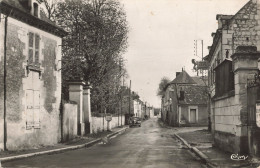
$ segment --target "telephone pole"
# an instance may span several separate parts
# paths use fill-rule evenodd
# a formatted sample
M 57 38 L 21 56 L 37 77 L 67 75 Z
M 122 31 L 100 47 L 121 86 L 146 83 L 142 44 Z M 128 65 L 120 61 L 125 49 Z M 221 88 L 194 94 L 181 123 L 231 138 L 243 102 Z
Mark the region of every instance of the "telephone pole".
M 130 80 L 129 93 L 129 116 L 130 118 L 131 106 L 131 80 Z

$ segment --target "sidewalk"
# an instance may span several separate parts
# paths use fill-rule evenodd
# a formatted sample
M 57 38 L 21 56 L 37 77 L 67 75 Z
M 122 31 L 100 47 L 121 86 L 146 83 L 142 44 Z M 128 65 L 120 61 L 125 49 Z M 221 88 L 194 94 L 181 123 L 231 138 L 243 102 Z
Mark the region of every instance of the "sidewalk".
M 209 167 L 229 168 L 236 167 L 251 167 L 255 168 L 259 166 L 260 165 L 252 161 L 252 157 L 245 160 L 241 161 L 232 160 L 231 157 L 232 154 L 224 151 L 212 146 L 213 142 L 213 138 L 210 132 L 209 132 L 205 129 L 201 129 L 203 130 L 198 130 L 187 132 L 188 131 L 182 132 L 179 130 L 176 136 L 180 139 L 195 153 L 202 159 L 206 162 Z
M 0 152 L 0 164 L 6 161 L 10 161 L 12 160 L 25 158 L 35 156 L 37 155 L 50 154 L 63 152 L 69 150 L 73 150 L 86 147 L 89 147 L 102 141 L 103 138 L 105 137 L 109 138 L 115 135 L 125 131 L 127 128 L 127 126 L 123 126 L 125 127 L 121 127 L 113 128 L 111 132 L 107 131 L 98 133 L 99 134 L 90 134 L 83 137 L 78 137 L 70 141 L 65 143 L 61 143 L 51 146 L 44 146 L 39 148 L 27 150 L 15 151 L 4 151 Z

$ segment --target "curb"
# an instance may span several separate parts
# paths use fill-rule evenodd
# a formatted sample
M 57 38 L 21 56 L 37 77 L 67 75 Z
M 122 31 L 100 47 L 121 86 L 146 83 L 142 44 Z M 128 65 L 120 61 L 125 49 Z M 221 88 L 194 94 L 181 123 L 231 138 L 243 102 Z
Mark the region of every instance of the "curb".
M 101 138 L 99 138 L 92 141 L 88 142 L 84 144 L 78 145 L 56 149 L 44 151 L 32 153 L 19 155 L 13 156 L 8 157 L 0 158 L 0 164 L 5 162 L 14 160 L 19 159 L 27 158 L 29 157 L 42 155 L 47 154 L 52 154 L 61 153 L 70 150 L 74 150 L 86 147 L 87 148 L 92 146 L 100 142 L 101 142 Z M 108 135 L 106 136 L 109 138 L 126 130 L 127 129 L 126 127 L 119 130 Z
M 181 140 L 189 149 L 190 150 L 198 156 L 205 164 L 211 168 L 215 168 L 218 166 L 216 165 L 210 161 L 209 157 L 207 156 L 196 148 L 197 147 L 192 147 L 188 144 L 186 140 L 185 140 L 177 134 L 174 134 L 177 138 Z

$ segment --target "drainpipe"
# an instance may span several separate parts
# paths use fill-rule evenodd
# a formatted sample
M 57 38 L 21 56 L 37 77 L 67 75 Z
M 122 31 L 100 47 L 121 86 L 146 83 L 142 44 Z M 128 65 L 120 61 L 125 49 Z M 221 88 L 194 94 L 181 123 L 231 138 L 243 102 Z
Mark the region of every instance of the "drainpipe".
M 7 27 L 8 19 L 8 15 L 6 15 L 5 18 L 5 24 L 4 28 L 5 26 L 4 33 L 4 112 L 3 116 L 4 120 L 4 149 L 6 152 L 7 148 L 6 146 L 7 140 L 7 130 L 6 115 L 6 74 L 7 74 L 6 70 L 7 72 L 6 68 L 7 60 L 6 52 L 7 34 Z
M 178 115 L 180 115 L 179 112 L 179 108 L 180 104 L 179 106 L 178 92 L 177 85 L 175 82 L 175 88 L 176 92 L 175 92 L 177 100 L 177 117 L 178 121 L 177 119 L 178 123 L 178 127 L 182 126 L 180 124 L 179 118 L 182 117 Z

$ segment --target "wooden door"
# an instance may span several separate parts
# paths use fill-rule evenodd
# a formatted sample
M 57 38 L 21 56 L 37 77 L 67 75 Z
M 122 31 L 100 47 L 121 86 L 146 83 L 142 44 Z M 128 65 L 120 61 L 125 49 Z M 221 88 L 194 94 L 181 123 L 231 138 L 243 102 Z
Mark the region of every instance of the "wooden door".
M 196 109 L 190 109 L 190 123 L 196 123 Z

